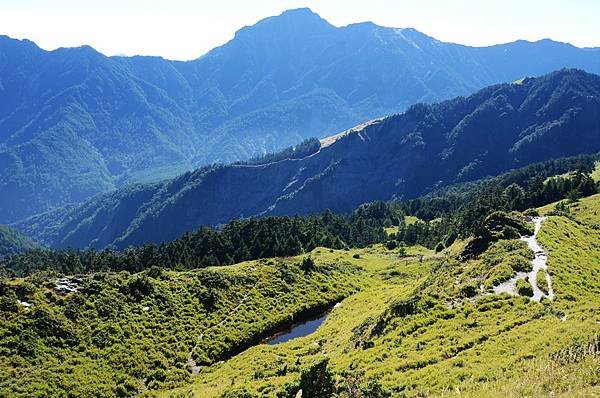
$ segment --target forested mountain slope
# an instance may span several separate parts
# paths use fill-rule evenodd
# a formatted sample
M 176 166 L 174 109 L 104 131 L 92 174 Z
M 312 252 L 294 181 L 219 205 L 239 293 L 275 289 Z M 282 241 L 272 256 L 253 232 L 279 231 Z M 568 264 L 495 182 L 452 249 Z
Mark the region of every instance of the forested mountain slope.
M 600 50 L 582 49 L 548 40 L 532 43 L 523 41 L 482 48 L 476 48 L 441 42 L 412 29 L 394 29 L 363 23 L 336 28 L 307 9 L 289 11 L 240 30 L 230 42 L 193 61 L 177 62 L 155 57 L 107 57 L 88 47 L 44 51 L 31 42 L 0 37 L 0 192 L 0 222 L 11 222 L 64 204 L 77 202 L 130 182 L 159 180 L 209 163 L 234 161 L 274 151 L 312 137 L 323 137 L 343 130 L 365 120 L 402 111 L 415 102 L 429 102 L 467 94 L 487 85 L 541 74 L 565 67 L 574 67 L 600 73 Z
M 131 186 L 89 201 L 80 206 L 35 217 L 18 224 L 19 229 L 53 246 L 102 247 L 113 244 L 120 249 L 132 244 L 170 240 L 201 225 L 214 225 L 239 217 L 319 212 L 327 208 L 337 211 L 347 211 L 370 200 L 415 197 L 445 185 L 479 178 L 546 159 L 600 151 L 600 77 L 577 70 L 563 70 L 538 78 L 529 78 L 515 83 L 492 86 L 466 98 L 461 97 L 434 105 L 415 105 L 406 112 L 367 124 L 323 144 L 319 150 L 301 159 L 280 160 L 273 162 L 207 167 L 161 183 Z
M 39 248 L 40 246 L 27 237 L 21 234 L 12 228 L 6 226 L 0 225 L 0 258 L 33 249 Z

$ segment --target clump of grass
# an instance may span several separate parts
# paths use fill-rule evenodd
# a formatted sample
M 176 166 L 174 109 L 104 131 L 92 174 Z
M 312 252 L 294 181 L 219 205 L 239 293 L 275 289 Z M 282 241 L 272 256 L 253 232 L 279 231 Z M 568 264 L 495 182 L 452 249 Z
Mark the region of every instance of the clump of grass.
M 549 292 L 549 288 L 546 277 L 546 273 L 544 270 L 540 269 L 537 273 L 536 278 L 538 288 L 545 294 L 547 295 Z
M 523 255 L 517 256 L 509 256 L 506 260 L 510 265 L 512 269 L 516 272 L 529 272 L 532 270 L 533 266 L 532 262 L 527 258 Z
M 525 210 L 523 213 L 524 216 L 531 217 L 535 217 L 539 216 L 539 214 L 538 210 L 534 208 L 532 208 Z
M 493 267 L 484 285 L 488 288 L 498 285 L 503 282 L 510 279 L 514 273 L 513 269 L 507 264 L 503 262 Z
M 516 282 L 516 287 L 518 294 L 523 296 L 532 297 L 533 295 L 533 289 L 530 283 L 527 279 L 518 279 Z
M 589 357 L 594 358 L 597 360 L 600 359 L 600 335 L 595 335 L 589 338 L 578 341 L 556 352 L 551 355 L 552 360 L 561 363 L 578 363 Z
M 462 297 L 468 297 L 466 298 L 474 297 L 476 296 L 479 290 L 479 284 L 475 281 L 473 281 L 468 283 L 461 286 L 460 292 Z

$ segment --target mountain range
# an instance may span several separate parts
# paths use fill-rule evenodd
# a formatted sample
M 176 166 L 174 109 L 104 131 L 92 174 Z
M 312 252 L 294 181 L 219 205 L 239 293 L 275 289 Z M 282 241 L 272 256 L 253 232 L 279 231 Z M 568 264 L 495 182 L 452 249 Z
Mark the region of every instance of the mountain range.
M 490 86 L 468 97 L 460 97 L 433 105 L 417 104 L 401 114 L 375 120 L 324 140 L 301 158 L 272 159 L 265 163 L 253 162 L 205 167 L 159 183 L 132 185 L 108 194 L 99 196 L 79 206 L 34 217 L 16 225 L 21 231 L 53 247 L 122 247 L 171 240 L 202 225 L 216 225 L 234 218 L 267 215 L 288 215 L 312 213 L 330 209 L 336 212 L 349 211 L 363 202 L 415 197 L 450 184 L 473 180 L 548 159 L 600 151 L 600 76 L 577 70 L 562 70 L 537 78 L 528 78 L 513 83 Z
M 190 62 L 178 62 L 155 57 L 107 57 L 87 46 L 44 51 L 30 41 L 0 37 L 0 218 L 0 223 L 11 223 L 32 215 L 75 203 L 130 183 L 158 181 L 205 165 L 243 160 L 294 145 L 309 137 L 323 137 L 342 131 L 363 121 L 404 111 L 415 102 L 429 103 L 471 93 L 490 84 L 513 81 L 526 76 L 536 76 L 569 66 L 600 74 L 600 51 L 547 40 L 532 43 L 524 41 L 479 48 L 441 42 L 413 29 L 395 29 L 364 22 L 337 28 L 306 8 L 288 11 L 239 30 L 231 41 Z M 254 169 L 219 166 L 185 174 L 170 182 L 126 189 L 138 198 L 131 210 L 155 197 L 158 189 L 168 198 L 183 187 L 233 172 L 253 176 Z M 291 212 L 290 201 L 282 199 L 276 206 L 272 199 L 281 193 L 280 187 L 264 193 L 266 200 L 252 204 L 230 203 L 235 211 L 216 209 L 211 217 L 200 216 L 197 210 L 185 210 L 191 215 L 183 230 L 200 222 L 215 223 L 233 216 L 257 214 L 275 206 L 270 212 Z M 116 227 L 108 227 L 96 245 L 111 244 L 130 228 L 131 217 Z M 427 107 L 417 107 L 404 116 L 384 120 L 351 137 L 365 137 Z M 346 208 L 358 198 L 332 198 L 336 208 Z M 388 197 L 389 189 L 381 187 L 374 191 L 372 197 Z M 300 206 L 299 212 L 322 208 L 326 203 Z M 397 188 L 406 194 L 420 192 L 425 187 Z M 90 244 L 89 238 L 73 238 L 77 246 Z M 328 173 L 339 166 L 334 162 L 320 172 Z M 141 240 L 133 237 L 124 239 L 122 244 Z M 121 199 L 124 190 L 108 196 Z M 468 176 L 477 172 L 466 169 L 461 175 Z M 216 206 L 205 198 L 202 206 Z M 173 235 L 167 235 L 151 237 L 159 240 Z M 105 196 L 91 203 L 105 202 Z M 72 243 L 63 236 L 59 242 Z

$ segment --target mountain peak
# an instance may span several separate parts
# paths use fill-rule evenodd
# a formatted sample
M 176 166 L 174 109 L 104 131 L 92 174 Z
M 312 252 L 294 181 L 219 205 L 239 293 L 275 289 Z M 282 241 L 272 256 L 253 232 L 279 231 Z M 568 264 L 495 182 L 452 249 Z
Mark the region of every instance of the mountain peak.
M 7 47 L 20 48 L 24 48 L 36 50 L 41 50 L 36 43 L 30 40 L 26 39 L 18 39 L 5 35 L 0 35 L 0 46 Z
M 362 21 L 364 22 L 359 22 L 348 24 L 345 28 L 349 29 L 360 30 L 370 30 L 378 28 L 380 28 L 380 26 L 370 21 Z
M 309 8 L 299 8 L 295 9 L 290 9 L 283 12 L 279 15 L 266 18 L 259 21 L 254 26 L 281 24 L 308 27 L 313 27 L 317 25 L 333 27 L 331 24 Z
M 93 58 L 97 59 L 101 58 L 105 58 L 105 55 L 101 53 L 89 45 L 83 45 L 75 47 L 61 47 L 56 49 L 52 51 L 52 53 L 59 54 L 66 56 L 77 56 L 87 58 Z
M 305 17 L 317 17 L 320 19 L 321 17 L 316 13 L 309 8 L 307 7 L 303 7 L 299 8 L 291 9 L 286 10 L 278 16 L 284 16 Z
M 285 11 L 279 15 L 266 18 L 259 21 L 253 25 L 244 27 L 236 32 L 236 38 L 244 35 L 250 33 L 262 32 L 266 30 L 272 35 L 272 29 L 276 29 L 282 31 L 291 31 L 309 34 L 314 33 L 319 33 L 325 30 L 332 30 L 336 28 L 309 8 L 298 8 Z

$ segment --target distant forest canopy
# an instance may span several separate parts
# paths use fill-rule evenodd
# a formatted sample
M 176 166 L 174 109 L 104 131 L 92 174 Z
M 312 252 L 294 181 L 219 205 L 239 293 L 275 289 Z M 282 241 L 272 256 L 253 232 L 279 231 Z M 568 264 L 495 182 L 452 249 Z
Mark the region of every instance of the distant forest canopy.
M 0 224 L 0 258 L 10 255 L 34 249 L 42 248 L 37 244 L 27 237 L 21 234 L 14 229 Z
M 318 152 L 321 146 L 319 138 L 308 138 L 299 144 L 288 147 L 278 152 L 261 155 L 253 157 L 245 161 L 234 162 L 233 165 L 263 165 L 288 159 L 300 159 Z
M 598 186 L 590 176 L 600 155 L 589 155 L 552 160 L 531 165 L 492 178 L 451 186 L 414 200 L 370 203 L 361 206 L 350 214 L 337 214 L 327 211 L 319 215 L 288 217 L 270 217 L 231 221 L 220 228 L 202 228 L 173 241 L 159 245 L 149 244 L 138 247 L 131 247 L 121 252 L 110 249 L 102 250 L 50 250 L 38 249 L 0 259 L 0 273 L 9 276 L 20 276 L 42 271 L 72 274 L 96 271 L 121 270 L 136 272 L 156 266 L 181 270 L 229 264 L 260 258 L 297 255 L 320 246 L 337 249 L 367 246 L 376 243 L 386 243 L 390 248 L 418 244 L 437 249 L 449 246 L 456 238 L 468 236 L 481 229 L 486 217 L 495 212 L 521 211 L 567 198 L 572 200 L 598 192 Z M 404 220 L 407 215 L 419 217 L 419 222 L 406 224 Z M 383 228 L 397 225 L 397 232 L 388 235 Z

